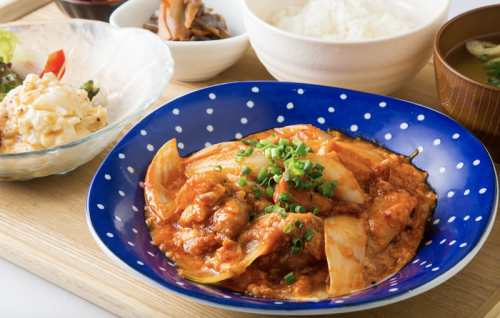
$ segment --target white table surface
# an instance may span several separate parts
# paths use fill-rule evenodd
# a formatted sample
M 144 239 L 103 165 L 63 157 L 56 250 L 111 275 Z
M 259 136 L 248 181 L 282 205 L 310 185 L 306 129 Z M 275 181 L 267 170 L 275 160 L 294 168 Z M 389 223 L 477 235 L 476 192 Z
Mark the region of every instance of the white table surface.
M 19 267 L 0 258 L 0 317 L 19 318 L 27 318 L 31 317 L 44 318 L 110 318 L 116 316 L 89 302 Z M 453 0 L 450 10 L 450 18 L 475 8 L 493 4 L 499 4 L 500 0 Z M 0 0 L 0 4 L 6 0 Z

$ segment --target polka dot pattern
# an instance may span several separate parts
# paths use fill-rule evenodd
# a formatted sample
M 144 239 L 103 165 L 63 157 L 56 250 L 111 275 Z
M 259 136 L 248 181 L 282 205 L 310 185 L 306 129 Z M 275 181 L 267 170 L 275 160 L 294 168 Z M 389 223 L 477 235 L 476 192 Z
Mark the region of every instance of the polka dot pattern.
M 100 222 L 92 222 L 97 234 L 111 249 L 128 247 L 126 263 L 132 268 L 153 269 L 145 274 L 165 285 L 183 290 L 196 299 L 196 293 L 204 293 L 209 301 L 237 306 L 247 298 L 252 300 L 250 307 L 264 310 L 273 306 L 289 310 L 289 302 L 255 299 L 229 291 L 207 287 L 201 291 L 191 282 L 177 276 L 176 265 L 169 261 L 151 245 L 145 229 L 142 198 L 144 174 L 151 159 L 168 138 L 177 138 L 179 151 L 182 157 L 207 145 L 242 137 L 254 132 L 275 126 L 308 123 L 339 128 L 350 135 L 372 136 L 390 149 L 407 156 L 417 149 L 421 152 L 412 162 L 429 173 L 429 181 L 438 191 L 439 199 L 432 227 L 438 229 L 425 236 L 416 258 L 399 274 L 359 293 L 315 303 L 306 303 L 313 308 L 336 308 L 370 301 L 372 296 L 397 298 L 448 271 L 448 263 L 443 263 L 443 253 L 450 260 L 465 255 L 476 246 L 477 238 L 491 222 L 484 210 L 467 208 L 470 201 L 489 202 L 495 191 L 489 179 L 492 173 L 488 156 L 467 131 L 436 113 L 415 105 L 385 97 L 366 95 L 334 88 L 318 88 L 304 84 L 272 83 L 236 83 L 214 87 L 193 93 L 200 96 L 196 107 L 184 102 L 192 93 L 171 102 L 168 107 L 159 108 L 136 125 L 112 151 L 97 173 L 94 183 L 101 185 L 101 189 L 111 189 L 105 196 L 89 189 L 89 219 L 99 218 Z M 292 88 L 285 94 L 280 94 L 278 90 L 266 88 L 274 85 Z M 332 94 L 322 95 L 318 90 L 332 90 Z M 232 97 L 231 105 L 226 103 L 229 91 Z M 262 115 L 263 107 L 272 119 Z M 310 101 L 320 97 L 323 104 Z M 405 271 L 415 273 L 415 277 L 406 275 Z M 465 145 L 472 148 L 465 151 L 460 150 Z M 471 179 L 480 175 L 480 183 Z M 445 184 L 441 179 L 455 180 Z M 230 89 L 231 85 L 245 89 Z M 325 96 L 331 100 L 325 105 Z M 474 153 L 473 159 L 467 153 Z M 196 131 L 198 138 L 192 137 Z

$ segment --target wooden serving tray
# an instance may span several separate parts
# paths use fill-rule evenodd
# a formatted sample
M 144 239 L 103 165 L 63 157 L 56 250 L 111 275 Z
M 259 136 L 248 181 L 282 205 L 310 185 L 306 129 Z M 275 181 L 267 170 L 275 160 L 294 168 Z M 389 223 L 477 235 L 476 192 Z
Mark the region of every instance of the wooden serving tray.
M 4 23 L 16 20 L 37 9 L 43 6 L 52 1 L 53 0 L 8 0 L 5 2 L 0 3 L 0 23 Z
M 120 134 L 116 141 L 93 160 L 66 175 L 53 176 L 22 182 L 0 182 L 0 257 L 20 266 L 84 298 L 121 317 L 268 317 L 263 315 L 248 314 L 219 309 L 185 300 L 146 284 L 126 272 L 116 265 L 102 252 L 93 239 L 88 228 L 85 215 L 85 200 L 90 181 L 106 155 L 133 125 L 128 125 Z M 384 317 L 500 317 L 500 218 L 497 218 L 488 240 L 475 258 L 459 273 L 443 284 L 425 293 L 395 304 L 366 311 L 332 316 L 336 318 L 353 317 L 369 318 Z M 234 81 L 257 80 L 274 80 L 257 58 L 251 48 L 238 63 L 214 79 L 199 83 L 187 83 L 172 81 L 154 108 L 182 95 L 207 86 Z M 391 96 L 424 105 L 441 111 L 436 91 L 433 64 L 427 64 L 414 80 Z M 44 19 L 65 18 L 53 3 L 21 19 L 27 21 Z

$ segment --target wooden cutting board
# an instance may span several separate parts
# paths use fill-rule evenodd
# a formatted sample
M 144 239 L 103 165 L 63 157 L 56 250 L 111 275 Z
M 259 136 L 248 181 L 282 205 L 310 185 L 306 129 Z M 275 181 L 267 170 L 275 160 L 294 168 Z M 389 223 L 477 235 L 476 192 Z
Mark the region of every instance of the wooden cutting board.
M 37 9 L 43 6 L 52 1 L 53 0 L 0 0 L 0 23 L 4 23 L 16 20 Z
M 21 182 L 0 182 L 0 256 L 122 317 L 268 317 L 263 315 L 239 313 L 215 308 L 185 300 L 148 285 L 130 275 L 107 258 L 94 241 L 89 231 L 85 216 L 85 200 L 88 187 L 94 174 L 105 157 L 119 139 L 131 128 L 132 124 L 124 128 L 114 143 L 93 160 L 66 175 L 49 177 Z M 488 240 L 475 258 L 462 271 L 446 282 L 428 292 L 395 304 L 362 312 L 338 315 L 334 318 L 357 317 L 366 318 L 387 317 L 500 317 L 500 218 L 497 218 Z M 172 81 L 154 108 L 182 95 L 207 86 L 234 81 L 257 80 L 274 80 L 257 58 L 251 48 L 241 60 L 227 71 L 212 80 L 198 83 L 187 83 Z M 391 96 L 424 105 L 441 111 L 435 85 L 433 65 L 429 63 L 414 80 Z M 21 19 L 27 21 L 46 19 L 66 18 L 53 3 Z

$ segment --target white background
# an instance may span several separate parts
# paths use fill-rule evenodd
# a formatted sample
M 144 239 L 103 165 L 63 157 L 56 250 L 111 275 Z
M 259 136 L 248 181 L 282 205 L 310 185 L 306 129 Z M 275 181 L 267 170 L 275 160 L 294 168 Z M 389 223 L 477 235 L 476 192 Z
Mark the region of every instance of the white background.
M 57 286 L 25 270 L 0 258 L 0 317 L 19 318 L 31 317 L 44 318 L 85 318 L 89 317 L 96 318 L 110 318 L 116 316 Z M 459 14 L 477 7 L 500 3 L 500 0 L 453 0 L 450 11 L 450 18 Z M 0 0 L 0 4 L 8 1 L 6 0 Z

